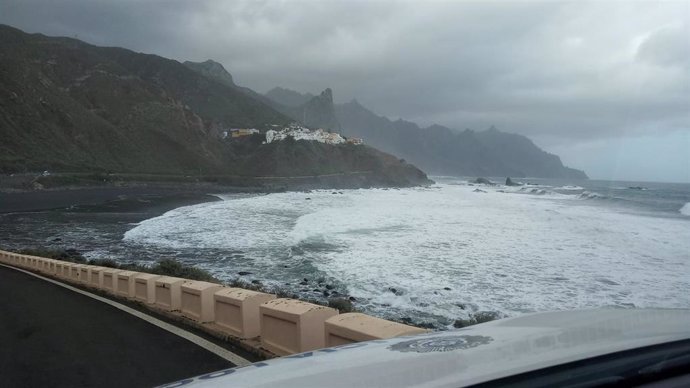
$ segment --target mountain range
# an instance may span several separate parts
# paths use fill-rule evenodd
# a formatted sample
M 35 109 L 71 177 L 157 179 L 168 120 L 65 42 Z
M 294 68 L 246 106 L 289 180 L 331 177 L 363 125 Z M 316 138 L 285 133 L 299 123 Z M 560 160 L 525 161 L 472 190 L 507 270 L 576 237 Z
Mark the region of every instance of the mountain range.
M 354 185 L 407 185 L 428 182 L 417 166 L 428 172 L 445 175 L 586 178 L 584 172 L 564 167 L 559 158 L 540 149 L 526 137 L 491 129 L 483 131 L 458 131 L 438 125 L 423 128 L 412 122 L 387 119 L 354 101 L 334 105 L 332 89 L 326 89 L 316 96 L 279 87 L 262 94 L 236 84 L 231 74 L 219 63 L 212 61 L 182 63 L 159 56 L 134 52 L 123 48 L 97 47 L 75 39 L 29 34 L 8 26 L 0 25 L 0 136 L 0 173 L 49 170 L 74 172 L 85 171 L 161 174 L 216 174 L 254 177 L 346 174 L 368 172 L 369 178 Z M 258 128 L 263 132 L 273 125 L 282 126 L 294 121 L 315 128 L 337 131 L 345 136 L 363 138 L 368 147 L 291 143 L 262 145 L 262 136 L 256 135 L 239 142 L 223 138 L 229 128 Z
M 271 100 L 248 89 L 235 85 L 231 76 L 221 65 L 211 61 L 198 64 L 188 62 L 183 64 L 160 56 L 138 53 L 123 48 L 97 47 L 75 39 L 25 33 L 10 26 L 0 24 L 0 172 L 9 173 L 39 171 L 156 174 L 241 176 L 246 177 L 293 177 L 339 175 L 338 187 L 401 186 L 428 183 L 426 175 L 414 166 L 369 146 L 341 145 L 337 146 L 314 142 L 277 142 L 263 145 L 264 136 L 258 134 L 241 139 L 226 138 L 229 128 L 257 128 L 263 130 L 288 125 L 293 119 L 274 108 Z
M 366 143 L 404 159 L 432 174 L 462 176 L 503 176 L 587 179 L 583 171 L 565 167 L 558 156 L 543 151 L 525 136 L 500 131 L 493 127 L 483 131 L 464 130 L 458 131 L 439 125 L 434 125 L 424 128 L 412 122 L 403 120 L 391 120 L 368 109 L 355 100 L 342 104 L 334 104 L 331 89 L 327 89 L 318 96 L 282 88 L 274 88 L 265 95 L 276 109 L 296 120 L 300 120 L 310 126 L 335 130 L 347 136 L 363 138 Z
M 391 120 L 368 109 L 355 100 L 342 104 L 333 104 L 333 90 L 328 88 L 318 95 L 303 93 L 278 86 L 261 95 L 247 88 L 242 88 L 235 85 L 230 74 L 219 64 L 210 60 L 202 63 L 185 62 L 189 67 L 234 87 L 255 98 L 259 99 L 285 115 L 310 127 L 327 129 L 339 132 L 346 136 L 363 138 L 366 143 L 403 159 L 430 173 L 438 175 L 535 177 L 554 178 L 587 179 L 585 172 L 564 166 L 558 156 L 545 152 L 525 136 L 500 131 L 493 127 L 483 131 L 464 130 L 458 131 L 439 125 L 434 125 L 424 128 L 412 122 L 403 120 Z

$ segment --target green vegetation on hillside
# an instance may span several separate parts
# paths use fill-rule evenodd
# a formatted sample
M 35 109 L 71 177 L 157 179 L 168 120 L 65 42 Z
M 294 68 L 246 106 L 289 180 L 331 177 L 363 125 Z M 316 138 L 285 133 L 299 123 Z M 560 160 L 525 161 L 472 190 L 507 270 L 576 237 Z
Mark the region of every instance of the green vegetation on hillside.
M 347 173 L 366 171 L 370 174 L 366 181 L 354 180 L 349 183 L 353 187 L 388 185 L 392 182 L 408 185 L 428 182 L 422 172 L 408 165 L 395 166 L 387 155 L 372 149 L 288 141 L 277 144 L 262 144 L 264 138 L 258 134 L 247 139 L 233 139 L 225 136 L 230 128 L 256 128 L 264 130 L 272 125 L 284 126 L 293 120 L 269 106 L 266 98 L 234 84 L 230 75 L 221 65 L 212 61 L 184 64 L 154 55 L 143 54 L 120 48 L 96 47 L 74 39 L 49 37 L 39 34 L 27 34 L 11 27 L 0 25 L 0 138 L 0 173 L 43 172 L 102 174 L 106 184 L 112 174 L 132 177 L 137 173 L 142 178 L 158 175 L 182 177 L 189 176 L 284 177 Z M 54 178 L 42 177 L 47 184 L 57 186 L 60 180 L 78 185 L 79 177 L 58 174 Z

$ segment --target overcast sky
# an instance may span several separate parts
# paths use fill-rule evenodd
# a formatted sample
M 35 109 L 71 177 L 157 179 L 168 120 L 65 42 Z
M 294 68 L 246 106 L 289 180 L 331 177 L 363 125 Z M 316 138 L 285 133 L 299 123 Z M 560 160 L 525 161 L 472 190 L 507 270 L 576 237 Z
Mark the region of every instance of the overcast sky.
M 75 37 L 97 45 L 119 46 L 184 61 L 214 59 L 231 71 L 237 83 L 264 92 L 275 86 L 316 93 L 331 86 L 337 103 L 356 99 L 379 114 L 414 121 L 424 125 L 436 123 L 459 129 L 483 129 L 495 124 L 501 130 L 526 134 L 542 147 L 561 156 L 566 165 L 584 169 L 592 178 L 668 181 L 690 181 L 690 2 L 519 2 L 497 1 L 457 2 L 248 1 L 0 0 L 0 22 L 32 32 Z

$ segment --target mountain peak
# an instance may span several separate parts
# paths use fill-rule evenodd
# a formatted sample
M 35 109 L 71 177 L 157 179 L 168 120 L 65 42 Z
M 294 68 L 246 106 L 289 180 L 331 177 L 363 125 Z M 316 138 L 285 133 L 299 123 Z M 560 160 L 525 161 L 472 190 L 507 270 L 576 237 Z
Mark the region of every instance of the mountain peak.
M 187 67 L 205 76 L 220 82 L 228 86 L 236 86 L 231 74 L 225 69 L 223 65 L 213 60 L 209 59 L 203 62 L 197 62 L 185 61 L 183 64 Z
M 207 59 L 206 61 L 199 63 L 210 69 L 222 70 L 227 72 L 222 64 L 211 59 Z M 188 61 L 186 62 L 191 62 L 189 61 Z
M 320 95 L 321 98 L 329 100 L 332 104 L 333 100 L 333 96 L 332 89 L 330 88 L 326 88 Z
M 301 117 L 296 117 L 299 119 L 307 126 L 318 127 L 329 129 L 340 130 L 340 125 L 335 117 L 332 89 L 326 88 L 320 95 L 312 98 L 300 107 Z

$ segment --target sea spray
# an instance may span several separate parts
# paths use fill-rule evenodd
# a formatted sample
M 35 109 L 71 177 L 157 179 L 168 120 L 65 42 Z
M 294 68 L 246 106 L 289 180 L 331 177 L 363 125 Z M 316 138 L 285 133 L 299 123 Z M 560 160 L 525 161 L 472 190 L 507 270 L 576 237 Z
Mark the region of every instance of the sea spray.
M 446 323 L 478 311 L 495 311 L 512 316 L 528 312 L 601 306 L 639 306 L 690 307 L 690 265 L 687 257 L 690 229 L 686 218 L 636 214 L 628 209 L 616 208 L 605 201 L 584 201 L 576 191 L 569 195 L 542 195 L 506 191 L 503 187 L 489 188 L 481 195 L 460 181 L 427 188 L 392 190 L 346 190 L 339 194 L 327 191 L 277 193 L 190 206 L 141 223 L 125 234 L 125 243 L 177 250 L 186 255 L 193 251 L 204 268 L 221 278 L 232 279 L 239 269 L 250 271 L 264 283 L 280 285 L 306 297 L 314 296 L 314 279 L 327 279 L 339 292 L 356 297 L 358 309 L 389 318 Z M 215 262 L 203 252 L 234 252 Z

